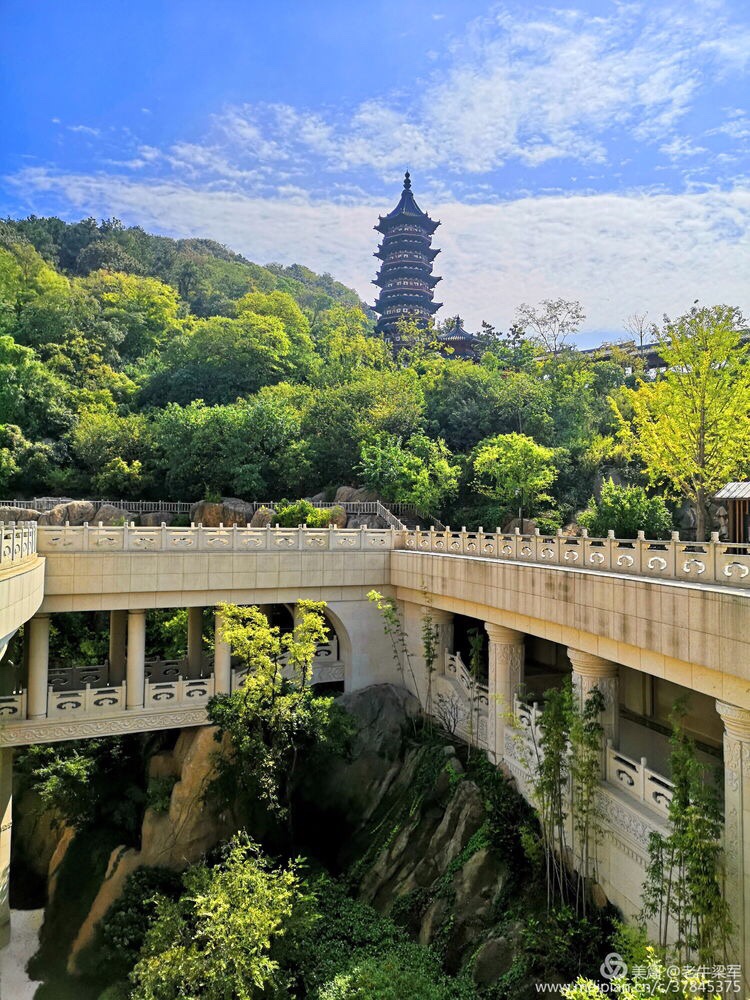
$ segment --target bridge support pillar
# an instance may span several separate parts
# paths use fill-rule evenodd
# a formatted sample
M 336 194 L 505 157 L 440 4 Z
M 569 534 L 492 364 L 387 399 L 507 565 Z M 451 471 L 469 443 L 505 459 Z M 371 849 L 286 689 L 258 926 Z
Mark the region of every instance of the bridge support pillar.
M 215 694 L 224 693 L 230 693 L 231 687 L 231 646 L 223 639 L 222 624 L 222 617 L 218 609 L 215 613 L 215 641 L 214 664 L 214 690 Z
M 11 849 L 12 805 L 12 767 L 13 753 L 12 749 L 0 749 L 0 949 L 8 944 L 10 939 L 10 902 L 9 898 Z
M 567 651 L 573 670 L 573 687 L 581 707 L 591 691 L 595 686 L 603 696 L 605 706 L 600 720 L 604 730 L 604 741 L 603 752 L 607 742 L 611 741 L 616 748 L 619 744 L 619 668 L 617 664 L 593 654 L 569 647 Z
M 724 725 L 724 833 L 726 876 L 725 895 L 730 908 L 734 931 L 733 947 L 727 959 L 734 964 L 741 964 L 746 992 L 750 983 L 750 711 L 717 700 L 716 707 Z
M 203 641 L 203 607 L 188 607 L 187 659 L 188 677 L 193 678 L 200 677 L 202 669 Z
M 145 663 L 146 625 L 146 610 L 128 610 L 127 628 L 126 699 L 126 709 L 141 709 L 144 705 Z
M 30 719 L 43 718 L 47 716 L 48 708 L 50 617 L 45 614 L 37 614 L 28 622 L 28 674 L 27 697 L 27 714 Z
M 497 763 L 503 759 L 505 752 L 506 723 L 503 715 L 513 710 L 514 697 L 523 683 L 525 654 L 524 645 L 524 633 L 497 624 L 485 622 L 485 629 L 489 639 L 488 656 L 489 679 L 488 740 L 489 757 Z
M 120 685 L 125 678 L 127 629 L 128 614 L 127 610 L 110 610 L 109 650 L 109 685 Z
M 432 620 L 432 624 L 436 630 L 436 660 L 434 667 L 436 673 L 445 674 L 445 668 L 446 652 L 454 652 L 454 616 L 452 612 L 427 606 L 422 608 L 422 614 Z

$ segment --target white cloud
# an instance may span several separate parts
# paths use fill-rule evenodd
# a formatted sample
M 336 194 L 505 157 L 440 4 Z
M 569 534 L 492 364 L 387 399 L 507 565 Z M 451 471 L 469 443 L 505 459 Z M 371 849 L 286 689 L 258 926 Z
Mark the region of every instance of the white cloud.
M 587 330 L 619 332 L 624 317 L 637 310 L 657 316 L 684 311 L 697 298 L 706 303 L 729 302 L 750 311 L 750 298 L 744 277 L 750 269 L 750 187 L 727 192 L 715 190 L 692 194 L 626 194 L 532 197 L 492 204 L 463 204 L 453 200 L 431 206 L 431 214 L 443 222 L 433 242 L 442 249 L 435 270 L 445 277 L 438 287 L 438 298 L 445 302 L 444 315 L 460 312 L 474 328 L 484 319 L 507 326 L 519 302 L 559 296 L 581 299 L 587 311 Z M 311 201 L 300 188 L 288 199 L 264 199 L 224 190 L 197 190 L 175 182 L 144 183 L 121 177 L 57 175 L 36 167 L 19 173 L 12 181 L 32 210 L 39 194 L 64 200 L 69 214 L 119 215 L 128 223 L 177 236 L 210 236 L 257 261 L 301 262 L 318 271 L 329 271 L 371 301 L 375 243 L 374 220 L 387 206 L 378 202 L 350 204 Z
M 75 133 L 79 133 L 89 135 L 95 137 L 101 135 L 101 129 L 96 128 L 80 124 L 67 126 L 68 130 Z

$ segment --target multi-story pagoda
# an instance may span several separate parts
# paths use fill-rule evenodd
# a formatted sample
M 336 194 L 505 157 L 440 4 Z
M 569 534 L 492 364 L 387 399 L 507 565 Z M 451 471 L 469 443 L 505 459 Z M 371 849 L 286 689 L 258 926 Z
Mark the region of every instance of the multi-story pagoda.
M 433 220 L 419 208 L 412 192 L 409 171 L 405 174 L 403 191 L 397 205 L 388 215 L 379 217 L 379 222 L 374 228 L 384 236 L 375 256 L 382 262 L 374 283 L 381 289 L 373 309 L 380 315 L 375 329 L 395 346 L 399 344 L 398 320 L 412 318 L 424 323 L 443 305 L 433 301 L 434 287 L 440 279 L 432 274 L 433 262 L 440 250 L 431 248 L 431 238 L 440 223 Z

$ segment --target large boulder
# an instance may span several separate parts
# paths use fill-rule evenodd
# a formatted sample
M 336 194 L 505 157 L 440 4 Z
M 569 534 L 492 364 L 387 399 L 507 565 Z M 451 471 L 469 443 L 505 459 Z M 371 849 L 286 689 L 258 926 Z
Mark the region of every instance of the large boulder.
M 92 502 L 83 500 L 74 500 L 64 503 L 60 503 L 39 517 L 39 525 L 60 526 L 67 523 L 73 526 L 79 526 L 85 523 L 93 523 L 96 507 Z
M 174 513 L 165 511 L 158 511 L 140 514 L 140 526 L 149 527 L 159 527 L 163 524 L 168 526 L 172 524 L 176 516 Z
M 265 507 L 259 507 L 253 514 L 249 526 L 253 528 L 263 528 L 276 523 L 277 512 L 271 508 Z
M 0 507 L 0 522 L 7 523 L 13 521 L 17 522 L 28 521 L 37 521 L 41 516 L 40 512 L 31 508 L 13 506 Z
M 253 514 L 253 506 L 245 501 L 235 498 L 223 498 L 220 502 L 200 501 L 191 508 L 191 522 L 201 524 L 205 527 L 218 527 L 222 525 L 226 527 L 239 526 L 245 526 L 251 521 Z
M 514 533 L 517 527 L 521 534 L 528 535 L 533 534 L 537 527 L 536 520 L 524 518 L 522 522 L 517 516 L 507 521 L 502 528 L 503 533 Z M 485 526 L 485 530 L 490 531 L 494 531 L 494 527 Z
M 349 498 L 349 502 L 369 502 L 378 500 L 380 498 L 377 492 L 373 490 L 365 488 L 356 488 Z
M 351 486 L 341 486 L 336 491 L 334 498 L 334 503 L 340 503 L 349 502 L 354 494 L 357 492 L 356 488 Z
M 329 517 L 329 524 L 331 527 L 344 528 L 348 526 L 348 516 L 345 510 L 339 506 L 334 506 L 328 509 Z
M 93 522 L 96 526 L 100 523 L 105 526 L 114 526 L 129 523 L 133 520 L 134 515 L 129 512 L 111 504 L 103 504 L 96 512 L 93 517 Z
M 348 516 L 346 523 L 346 528 L 359 528 L 363 527 L 370 528 L 381 528 L 384 526 L 377 514 L 353 514 Z
M 405 735 L 412 731 L 414 723 L 420 714 L 420 706 L 416 698 L 404 688 L 389 684 L 379 684 L 347 693 L 340 697 L 337 703 L 353 717 L 356 733 L 352 750 L 354 757 L 360 757 L 367 754 L 374 754 L 391 760 L 397 758 L 402 748 Z
M 223 524 L 226 526 L 246 526 L 251 522 L 254 512 L 254 508 L 252 504 L 237 498 L 226 497 L 222 499 L 223 517 Z
M 68 961 L 68 971 L 74 974 L 79 972 L 78 956 L 93 940 L 96 926 L 110 907 L 121 896 L 127 876 L 141 866 L 164 867 L 179 871 L 199 859 L 211 848 L 231 834 L 233 827 L 230 817 L 224 813 L 218 816 L 204 805 L 204 796 L 209 785 L 216 775 L 217 744 L 214 738 L 216 727 L 206 726 L 182 730 L 171 753 L 172 761 L 160 760 L 153 771 L 160 776 L 170 774 L 178 778 L 172 790 L 168 811 L 158 813 L 149 807 L 145 813 L 142 827 L 140 850 L 119 846 L 112 851 L 104 879 L 88 913 L 75 938 Z M 224 740 L 221 749 L 226 752 L 229 744 Z

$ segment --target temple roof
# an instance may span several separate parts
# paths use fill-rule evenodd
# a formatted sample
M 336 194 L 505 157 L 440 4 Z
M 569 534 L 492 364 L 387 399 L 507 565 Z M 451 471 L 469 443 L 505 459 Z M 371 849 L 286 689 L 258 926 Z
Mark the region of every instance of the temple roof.
M 465 330 L 461 317 L 457 315 L 453 326 L 449 329 L 438 335 L 437 340 L 442 343 L 452 344 L 458 342 L 476 345 L 480 344 L 480 338 L 476 335 Z
M 399 201 L 395 208 L 385 216 L 379 216 L 379 222 L 374 228 L 383 233 L 387 232 L 391 227 L 402 221 L 413 221 L 424 227 L 427 232 L 433 233 L 440 223 L 431 219 L 427 214 L 420 209 L 416 202 L 411 189 L 410 173 L 406 171 L 404 181 L 404 187 Z

